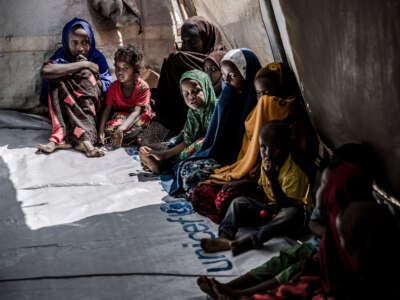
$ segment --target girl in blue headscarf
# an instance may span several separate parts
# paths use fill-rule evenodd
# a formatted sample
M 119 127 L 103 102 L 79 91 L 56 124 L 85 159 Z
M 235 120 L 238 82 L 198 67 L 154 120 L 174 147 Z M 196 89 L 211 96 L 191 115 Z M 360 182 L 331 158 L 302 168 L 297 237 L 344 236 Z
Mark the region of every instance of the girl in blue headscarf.
M 187 199 L 191 199 L 192 190 L 201 182 L 208 178 L 215 168 L 231 164 L 236 161 L 238 155 L 240 150 L 244 131 L 244 122 L 247 116 L 257 103 L 257 98 L 254 86 L 254 79 L 257 72 L 261 67 L 258 59 L 252 51 L 246 48 L 241 48 L 228 51 L 221 61 L 221 68 L 223 83 L 223 88 L 217 105 L 215 109 L 202 146 L 199 152 L 195 153 L 191 158 L 180 165 L 177 171 L 177 175 L 173 179 L 166 177 L 163 186 L 171 194 L 177 194 L 182 187 Z
M 101 97 L 107 90 L 112 80 L 105 57 L 95 47 L 95 40 L 91 26 L 84 20 L 75 18 L 64 26 L 62 37 L 62 47 L 58 49 L 48 62 L 44 64 L 41 70 L 41 74 L 44 80 L 41 96 L 41 101 L 48 104 L 52 123 L 52 134 L 47 145 L 38 145 L 38 150 L 49 154 L 57 149 L 65 149 L 74 147 L 78 150 L 85 152 L 88 157 L 101 156 L 105 154 L 93 146 L 97 142 L 96 115 L 99 109 Z

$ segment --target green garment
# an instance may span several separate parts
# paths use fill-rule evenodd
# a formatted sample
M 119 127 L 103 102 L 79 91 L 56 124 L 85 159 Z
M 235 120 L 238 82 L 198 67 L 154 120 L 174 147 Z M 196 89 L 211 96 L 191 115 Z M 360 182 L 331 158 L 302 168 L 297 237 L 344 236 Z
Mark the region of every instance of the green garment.
M 274 278 L 278 280 L 282 284 L 286 283 L 295 275 L 299 272 L 307 257 L 312 255 L 315 251 L 308 244 L 305 243 L 301 244 L 297 244 L 285 250 L 281 251 L 279 256 L 275 256 L 260 266 L 250 271 L 253 276 L 261 282 Z
M 195 110 L 189 108 L 187 115 L 187 120 L 184 126 L 184 141 L 188 146 L 192 144 L 197 140 L 205 135 L 209 124 L 212 117 L 213 112 L 217 102 L 217 98 L 214 91 L 212 83 L 208 75 L 202 71 L 196 69 L 185 72 L 182 76 L 180 80 L 180 86 L 185 79 L 192 79 L 197 81 L 200 85 L 203 91 L 205 98 L 205 102 L 202 106 Z

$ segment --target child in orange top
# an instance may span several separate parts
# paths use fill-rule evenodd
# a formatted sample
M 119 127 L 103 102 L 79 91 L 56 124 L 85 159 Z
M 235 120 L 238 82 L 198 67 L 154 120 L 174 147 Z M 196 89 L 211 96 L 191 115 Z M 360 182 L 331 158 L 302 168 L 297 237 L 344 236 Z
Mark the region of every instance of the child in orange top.
M 115 54 L 115 72 L 117 79 L 109 88 L 106 99 L 106 106 L 101 119 L 99 131 L 99 143 L 104 145 L 108 138 L 111 138 L 111 144 L 113 148 L 119 148 L 123 144 L 130 144 L 135 143 L 139 133 L 150 124 L 153 116 L 150 106 L 150 98 L 151 94 L 148 84 L 139 77 L 143 55 L 138 49 L 132 45 L 128 45 L 118 49 Z M 113 117 L 106 123 L 112 111 L 114 112 Z

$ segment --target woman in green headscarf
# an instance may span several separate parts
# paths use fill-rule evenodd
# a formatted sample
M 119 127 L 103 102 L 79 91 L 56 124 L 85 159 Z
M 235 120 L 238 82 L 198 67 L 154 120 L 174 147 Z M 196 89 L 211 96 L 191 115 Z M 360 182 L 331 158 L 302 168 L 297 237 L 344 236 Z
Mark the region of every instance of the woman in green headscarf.
M 143 164 L 156 174 L 160 173 L 161 169 L 165 167 L 170 159 L 178 155 L 181 160 L 186 159 L 200 149 L 210 121 L 217 101 L 211 80 L 207 74 L 199 70 L 190 70 L 183 74 L 180 81 L 181 92 L 185 102 L 189 109 L 187 115 L 187 120 L 184 126 L 183 133 L 183 141 L 168 150 L 163 150 L 159 151 L 146 146 L 141 147 L 139 156 Z

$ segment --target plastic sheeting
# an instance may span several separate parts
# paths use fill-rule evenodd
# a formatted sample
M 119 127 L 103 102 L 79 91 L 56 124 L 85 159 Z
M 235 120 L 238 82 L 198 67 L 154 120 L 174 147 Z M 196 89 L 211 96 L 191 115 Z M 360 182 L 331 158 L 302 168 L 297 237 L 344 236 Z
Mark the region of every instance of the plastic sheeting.
M 281 239 L 270 240 L 263 250 L 249 252 L 234 258 L 228 253 L 205 254 L 200 247 L 199 242 L 202 237 L 214 237 L 218 227 L 209 220 L 199 216 L 185 200 L 167 197 L 156 179 L 145 177 L 136 156 L 130 149 L 121 149 L 107 153 L 105 157 L 88 159 L 81 153 L 71 150 L 60 150 L 50 155 L 36 154 L 36 144 L 46 142 L 50 132 L 49 122 L 44 118 L 8 111 L 0 111 L 0 294 L 3 299 L 205 299 L 204 295 L 196 286 L 196 276 L 204 274 L 216 277 L 227 277 L 220 280 L 226 281 L 233 276 L 237 276 L 262 263 L 280 249 L 290 246 L 288 241 Z

